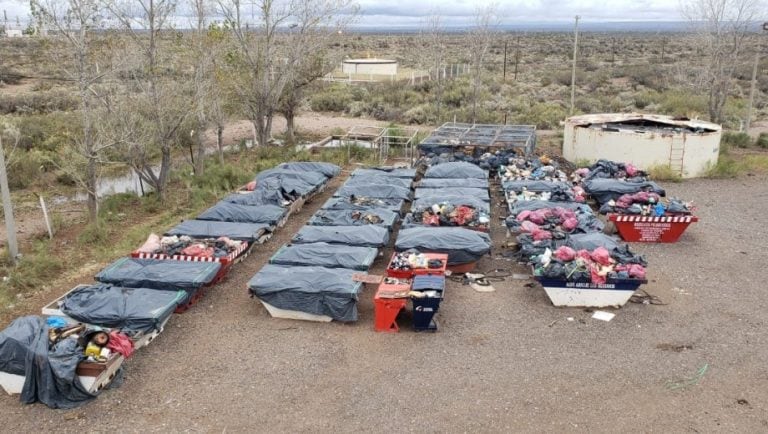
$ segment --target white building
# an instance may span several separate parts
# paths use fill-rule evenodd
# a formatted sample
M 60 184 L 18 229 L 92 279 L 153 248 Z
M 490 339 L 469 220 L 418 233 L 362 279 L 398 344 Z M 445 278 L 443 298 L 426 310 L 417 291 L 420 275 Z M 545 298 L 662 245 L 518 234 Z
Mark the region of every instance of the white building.
M 386 59 L 371 58 L 369 59 L 345 59 L 342 64 L 342 72 L 346 74 L 361 74 L 384 75 L 397 75 L 398 64 L 397 61 Z
M 6 29 L 5 32 L 5 36 L 11 38 L 17 37 L 21 37 L 24 35 L 23 34 L 22 30 L 18 29 Z
M 629 162 L 641 168 L 663 165 L 668 166 L 685 178 L 703 176 L 709 167 L 717 163 L 722 129 L 720 125 L 702 121 L 659 115 L 632 113 L 626 114 L 594 114 L 572 117 L 566 120 L 564 133 L 563 156 L 570 161 L 585 160 L 595 161 L 602 158 L 616 161 Z

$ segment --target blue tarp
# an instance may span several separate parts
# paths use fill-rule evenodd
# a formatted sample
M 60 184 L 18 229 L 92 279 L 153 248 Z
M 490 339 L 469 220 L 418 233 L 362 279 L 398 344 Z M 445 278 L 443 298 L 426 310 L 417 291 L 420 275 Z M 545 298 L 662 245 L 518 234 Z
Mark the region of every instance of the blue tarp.
M 395 250 L 402 251 L 413 249 L 424 252 L 444 253 L 449 255 L 448 265 L 459 265 L 477 261 L 484 255 L 489 253 L 491 248 L 491 241 L 488 234 L 472 230 L 461 228 L 427 227 L 420 228 L 409 228 L 401 230 L 398 235 L 395 246 Z
M 340 167 L 334 164 L 325 162 L 286 162 L 277 166 L 278 169 L 297 171 L 308 171 L 319 172 L 328 178 L 336 176 L 340 173 L 341 169 Z
M 417 200 L 427 197 L 434 196 L 441 193 L 448 194 L 455 196 L 474 197 L 478 198 L 486 202 L 490 202 L 490 197 L 488 189 L 476 188 L 468 188 L 454 187 L 441 190 L 430 188 L 416 188 L 414 197 Z
M 368 270 L 378 255 L 378 249 L 371 247 L 367 247 L 320 243 L 310 243 L 308 244 L 291 244 L 283 246 L 273 255 L 269 262 L 273 264 L 291 266 L 320 266 L 330 268 L 344 268 L 364 271 Z
M 257 206 L 241 205 L 222 201 L 197 216 L 196 220 L 204 220 L 243 223 L 262 223 L 274 226 L 284 218 L 288 214 L 288 209 L 275 205 L 263 205 Z
M 144 259 L 125 257 L 117 260 L 98 273 L 95 277 L 97 281 L 123 287 L 134 288 L 146 288 L 170 291 L 186 291 L 190 293 L 212 282 L 221 267 L 221 263 L 215 262 L 179 261 L 173 260 Z
M 309 225 L 324 226 L 352 226 L 369 225 L 371 224 L 390 228 L 399 220 L 399 214 L 385 209 L 370 208 L 366 210 L 319 210 L 312 216 L 308 222 Z
M 458 161 L 460 162 L 448 162 L 429 167 L 426 171 L 424 177 L 427 178 L 467 178 L 488 179 L 488 173 L 476 165 L 470 163 Z
M 308 225 L 303 227 L 292 239 L 292 243 L 312 243 L 323 242 L 335 244 L 341 244 L 353 246 L 380 247 L 386 246 L 389 241 L 389 230 L 385 227 L 369 225 L 363 226 L 312 226 Z

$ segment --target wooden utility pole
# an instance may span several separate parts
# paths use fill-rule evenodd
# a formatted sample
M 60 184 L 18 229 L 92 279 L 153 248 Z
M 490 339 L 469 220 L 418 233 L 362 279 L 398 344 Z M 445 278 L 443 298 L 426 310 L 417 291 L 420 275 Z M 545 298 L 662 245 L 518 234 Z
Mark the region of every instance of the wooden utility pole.
M 503 67 L 503 82 L 506 82 L 507 62 L 507 53 L 508 43 L 505 39 L 504 46 Z
M 6 164 L 4 156 L 4 150 L 2 144 L 2 137 L 0 137 L 0 193 L 2 196 L 4 215 L 8 241 L 7 240 L 8 249 L 8 253 L 12 262 L 15 263 L 18 256 L 18 247 L 16 235 L 15 220 L 14 221 L 13 211 L 7 177 Z
M 575 101 L 575 90 L 576 68 L 576 64 L 578 41 L 578 23 L 580 18 L 577 14 L 575 17 L 574 38 L 573 60 L 572 65 L 571 91 L 570 111 L 570 115 L 573 115 L 574 111 Z

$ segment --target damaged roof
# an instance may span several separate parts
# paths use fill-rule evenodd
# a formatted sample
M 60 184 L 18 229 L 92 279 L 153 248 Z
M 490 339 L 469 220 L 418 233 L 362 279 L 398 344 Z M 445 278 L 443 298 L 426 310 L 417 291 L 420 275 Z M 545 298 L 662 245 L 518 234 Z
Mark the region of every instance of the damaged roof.
M 695 133 L 707 133 L 719 131 L 723 128 L 720 125 L 704 121 L 697 120 L 693 120 L 683 117 L 675 117 L 663 115 L 635 113 L 606 113 L 604 114 L 593 114 L 570 117 L 566 121 L 567 124 L 571 124 L 578 127 L 590 128 L 601 128 L 607 130 L 634 130 L 638 132 L 645 132 L 649 130 L 684 130 Z

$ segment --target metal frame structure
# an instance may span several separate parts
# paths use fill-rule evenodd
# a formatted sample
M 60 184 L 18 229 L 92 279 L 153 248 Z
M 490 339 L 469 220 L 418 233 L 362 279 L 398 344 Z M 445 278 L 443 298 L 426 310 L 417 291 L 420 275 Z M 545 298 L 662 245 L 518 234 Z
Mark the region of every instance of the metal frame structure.
M 536 145 L 536 125 L 477 124 L 448 122 L 434 130 L 429 137 L 422 141 L 420 145 L 428 145 L 449 146 L 458 148 L 463 147 L 470 147 L 506 149 L 514 148 L 521 149 L 525 155 L 531 155 Z
M 390 147 L 402 148 L 403 152 L 402 157 L 392 157 L 408 160 L 410 166 L 415 158 L 414 151 L 414 145 L 417 134 L 417 130 L 405 127 L 353 126 L 345 135 L 340 138 L 342 145 L 347 146 L 348 158 L 351 157 L 351 147 L 359 140 L 371 141 L 371 149 L 377 151 L 377 158 L 380 164 L 390 158 Z

